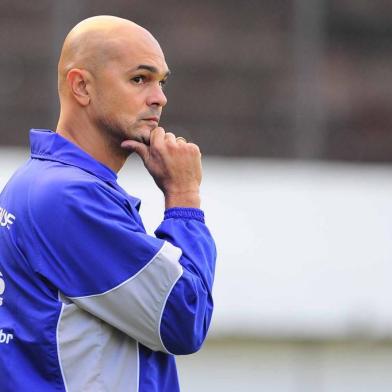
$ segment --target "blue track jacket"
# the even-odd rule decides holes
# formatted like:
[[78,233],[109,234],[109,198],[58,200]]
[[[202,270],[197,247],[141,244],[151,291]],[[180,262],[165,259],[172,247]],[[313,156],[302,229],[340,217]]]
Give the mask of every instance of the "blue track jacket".
[[128,195],[117,183],[115,173],[67,140],[50,130],[31,130],[31,159],[15,173],[0,195],[0,392],[92,391],[131,392],[179,391],[174,355],[192,353],[199,349],[205,338],[211,319],[213,304],[211,294],[215,267],[216,251],[213,240],[204,222],[203,211],[191,208],[173,208],[165,211],[164,219],[153,236],[147,235],[138,212],[140,201]]

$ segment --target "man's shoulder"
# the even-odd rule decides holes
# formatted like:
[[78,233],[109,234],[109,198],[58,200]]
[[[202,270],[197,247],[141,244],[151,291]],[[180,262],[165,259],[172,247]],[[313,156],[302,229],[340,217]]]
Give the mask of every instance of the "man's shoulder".
[[78,193],[88,192],[97,191],[101,188],[108,187],[104,182],[97,177],[75,166],[67,165],[56,162],[30,159],[16,171],[6,184],[1,194],[5,198],[10,200],[14,199],[18,199],[18,204],[23,205],[32,205],[33,207],[38,204],[47,203],[51,204],[56,201],[64,197],[69,197]]
[[36,187],[56,194],[67,192],[72,189],[96,188],[100,184],[104,182],[97,177],[77,167],[68,165],[58,164],[44,168],[41,176],[38,172],[35,183]]
[[55,206],[59,208],[65,208],[68,200],[96,199],[110,191],[110,186],[100,179],[92,174],[74,166],[59,164],[53,165],[48,165],[42,169],[42,173],[36,173],[33,185],[30,190],[30,207],[38,207],[38,205]]

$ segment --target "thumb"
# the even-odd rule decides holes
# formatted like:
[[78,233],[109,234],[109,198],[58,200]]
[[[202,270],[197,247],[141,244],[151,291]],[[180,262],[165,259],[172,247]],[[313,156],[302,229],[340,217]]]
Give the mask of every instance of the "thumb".
[[130,150],[133,152],[135,152],[140,156],[144,163],[147,159],[149,154],[149,147],[143,143],[137,141],[131,140],[126,140],[121,143],[121,147],[125,149]]

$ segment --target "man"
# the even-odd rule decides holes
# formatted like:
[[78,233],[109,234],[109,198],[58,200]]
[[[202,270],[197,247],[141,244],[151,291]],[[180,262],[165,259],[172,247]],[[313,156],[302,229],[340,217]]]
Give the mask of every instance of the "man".
[[[61,111],[56,132],[41,130],[31,130],[31,159],[13,175],[0,197],[0,390],[22,392],[73,391],[179,391],[174,355],[192,353],[199,349],[207,333],[213,307],[211,294],[216,254],[214,243],[204,222],[204,215],[200,208],[201,155],[197,146],[160,128],[158,124],[166,99],[162,89],[169,73],[161,47],[148,31],[130,21],[110,16],[99,16],[84,20],[73,28],[65,40],[58,67]],[[116,182],[117,174],[132,151],[140,156],[165,198],[165,218],[152,237],[146,234],[138,212],[140,201],[127,194]]]

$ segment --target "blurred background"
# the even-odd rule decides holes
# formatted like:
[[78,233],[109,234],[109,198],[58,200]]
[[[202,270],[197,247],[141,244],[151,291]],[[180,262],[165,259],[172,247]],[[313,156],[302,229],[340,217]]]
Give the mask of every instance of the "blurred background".
[[[166,91],[169,102],[162,120],[163,127],[199,144],[204,155],[203,205],[209,226],[216,239],[219,254],[214,292],[216,309],[209,337],[202,350],[194,356],[178,358],[180,381],[184,391],[239,391],[305,392],[392,391],[392,165],[392,2],[385,0],[249,0],[151,1],[115,0],[53,1],[1,0],[0,8],[0,190],[14,170],[28,157],[28,132],[30,128],[55,128],[58,114],[56,68],[62,42],[67,32],[81,19],[98,14],[109,14],[131,19],[149,29],[160,42],[172,73]],[[119,182],[127,191],[143,200],[141,213],[150,234],[162,218],[163,198],[136,157],[132,157],[119,175]]]

